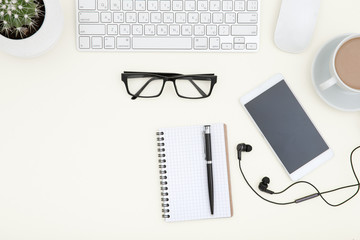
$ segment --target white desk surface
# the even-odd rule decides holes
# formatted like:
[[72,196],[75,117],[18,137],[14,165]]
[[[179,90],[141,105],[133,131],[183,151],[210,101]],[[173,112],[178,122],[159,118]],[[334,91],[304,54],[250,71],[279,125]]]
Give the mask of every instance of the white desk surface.
[[[341,207],[333,208],[326,205],[319,198],[299,205],[285,206],[270,205],[254,195],[246,185],[238,169],[235,147],[240,141],[252,144],[254,150],[250,153],[243,153],[243,168],[255,188],[264,175],[271,177],[270,190],[279,190],[291,183],[289,178],[254,125],[239,104],[239,98],[274,74],[282,73],[309,115],[335,153],[334,158],[304,178],[323,190],[354,183],[348,159],[351,150],[360,144],[360,114],[356,112],[342,112],[332,108],[322,101],[313,88],[310,75],[312,62],[316,53],[322,45],[332,38],[343,33],[359,32],[360,14],[360,0],[324,0],[311,46],[302,54],[288,54],[277,49],[272,40],[281,0],[262,1],[261,20],[261,49],[257,54],[166,53],[80,53],[75,48],[75,1],[61,0],[65,17],[65,29],[56,47],[43,56],[32,59],[19,59],[0,52],[0,240],[23,239],[30,240],[53,239],[221,239],[326,239],[359,240],[360,195]],[[209,123],[223,122],[228,124],[231,181],[234,214],[233,218],[175,223],[169,224],[164,222],[161,217],[159,181],[155,135],[156,128],[164,127]],[[177,72],[182,73],[214,73],[218,75],[218,81],[210,98],[196,101],[177,98],[170,83],[159,98],[131,100],[119,76],[125,70]],[[274,200],[291,200],[312,192],[308,187],[299,187],[289,193]],[[331,201],[341,201],[352,194],[354,190],[328,196]],[[355,166],[359,174],[360,152],[355,155]]]

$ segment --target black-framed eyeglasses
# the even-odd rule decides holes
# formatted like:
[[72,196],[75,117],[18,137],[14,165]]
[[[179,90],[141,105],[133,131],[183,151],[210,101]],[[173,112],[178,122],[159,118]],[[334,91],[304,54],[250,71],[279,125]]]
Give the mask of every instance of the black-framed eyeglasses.
[[199,74],[185,75],[174,73],[167,73],[145,72],[133,72],[125,71],[122,75],[122,80],[126,87],[128,94],[131,95],[133,100],[139,97],[142,98],[152,98],[160,96],[164,88],[166,82],[169,81],[173,82],[177,95],[182,98],[193,99],[199,99],[209,97],[215,84],[217,81],[217,76],[213,74]]

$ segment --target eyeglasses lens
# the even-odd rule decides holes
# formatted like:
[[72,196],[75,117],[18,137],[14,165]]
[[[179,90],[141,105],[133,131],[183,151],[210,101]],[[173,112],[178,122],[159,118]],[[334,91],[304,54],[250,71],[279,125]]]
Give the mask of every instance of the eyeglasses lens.
[[163,84],[163,79],[157,77],[145,76],[132,76],[128,78],[128,87],[131,94],[140,96],[141,97],[150,97],[159,95],[161,91]]
[[210,94],[211,86],[211,80],[209,79],[197,79],[193,77],[186,77],[184,78],[176,79],[175,84],[179,95],[183,97],[192,98],[201,98],[206,97]]

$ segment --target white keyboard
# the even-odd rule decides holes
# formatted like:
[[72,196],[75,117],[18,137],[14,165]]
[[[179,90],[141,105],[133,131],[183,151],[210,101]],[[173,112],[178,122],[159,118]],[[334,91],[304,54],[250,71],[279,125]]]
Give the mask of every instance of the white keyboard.
[[77,48],[81,51],[157,51],[206,52],[256,52],[259,47],[260,0],[170,0],[75,0],[77,9]]

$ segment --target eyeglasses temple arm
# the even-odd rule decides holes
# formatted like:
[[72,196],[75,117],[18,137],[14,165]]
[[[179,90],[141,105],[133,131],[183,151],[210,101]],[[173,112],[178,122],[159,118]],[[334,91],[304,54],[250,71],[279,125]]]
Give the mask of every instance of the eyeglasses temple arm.
[[149,83],[155,79],[159,79],[155,77],[154,77],[150,79],[133,95],[131,99],[134,100],[138,97],[139,97],[139,96],[142,92],[149,84]]
[[207,95],[202,89],[198,87],[196,83],[191,79],[189,79],[190,83],[197,89],[200,94],[204,97]]

